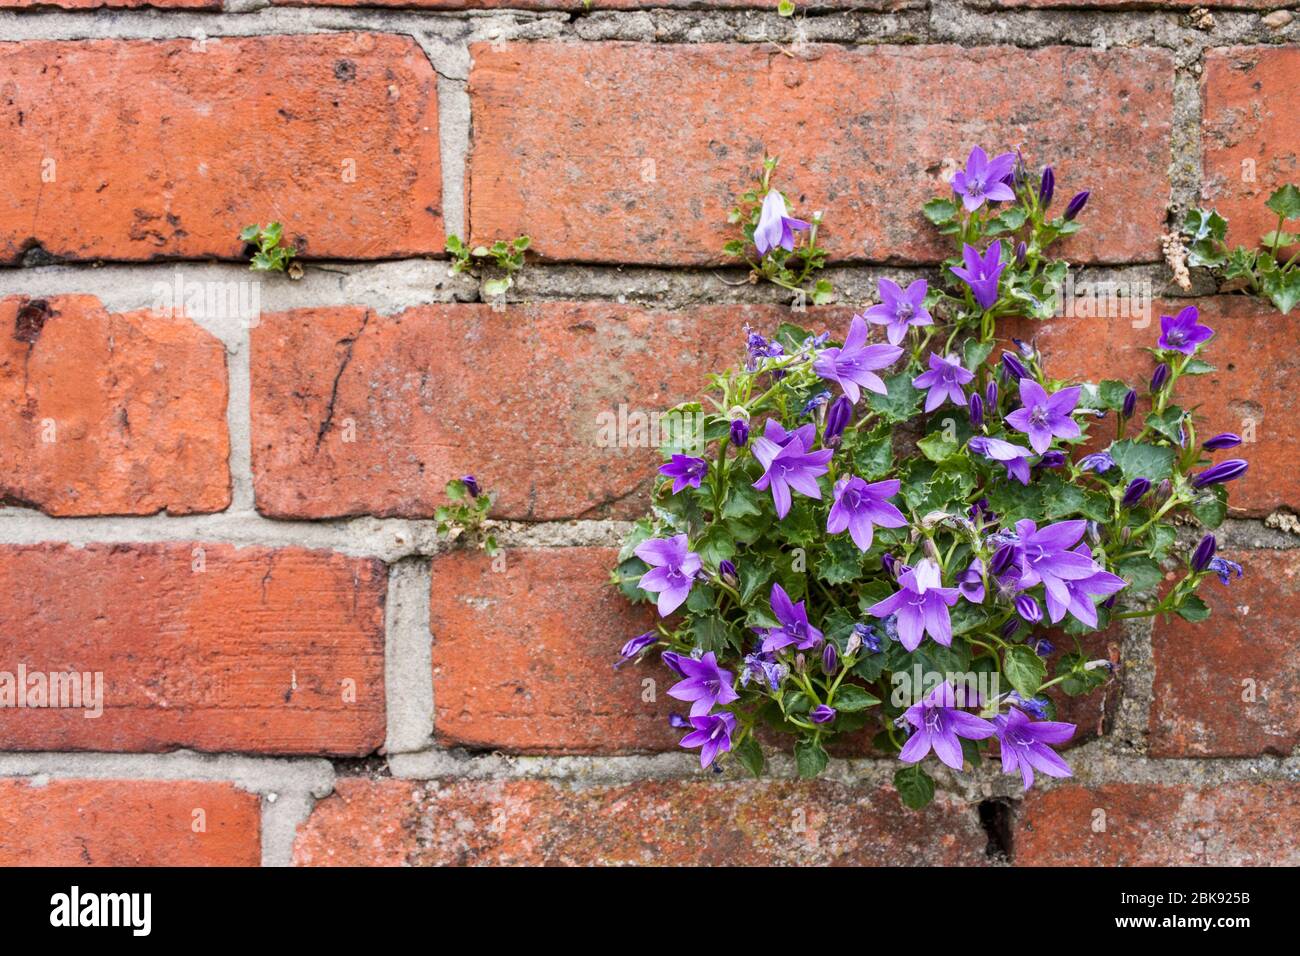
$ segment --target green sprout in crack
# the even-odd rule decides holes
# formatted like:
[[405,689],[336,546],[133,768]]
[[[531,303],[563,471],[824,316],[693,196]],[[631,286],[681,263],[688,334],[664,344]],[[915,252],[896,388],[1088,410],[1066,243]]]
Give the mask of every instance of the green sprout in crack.
[[471,474],[448,482],[444,490],[451,504],[438,507],[435,511],[436,532],[450,543],[458,541],[466,545],[475,545],[494,558],[500,550],[495,537],[490,530],[492,523],[486,518],[493,502],[493,494],[481,490],[476,478]]
[[816,245],[821,221],[821,211],[814,212],[808,223],[790,215],[786,196],[771,186],[771,177],[778,163],[777,158],[764,158],[762,171],[756,188],[745,191],[727,217],[730,224],[739,225],[742,237],[726,243],[723,250],[727,256],[744,260],[751,268],[749,282],[765,280],[807,298],[816,306],[829,302],[834,295],[831,283],[826,278],[814,279],[815,274],[826,266],[826,252]]
[[1210,269],[1220,281],[1222,291],[1240,291],[1269,300],[1285,316],[1300,300],[1300,250],[1284,260],[1284,251],[1300,245],[1300,224],[1293,231],[1284,227],[1300,220],[1300,188],[1288,183],[1275,191],[1265,204],[1277,217],[1275,227],[1260,237],[1259,247],[1253,249],[1240,245],[1230,248],[1225,241],[1229,222],[1215,211],[1197,208],[1188,212],[1182,229],[1187,245],[1186,265]]
[[302,268],[299,263],[290,261],[298,254],[295,248],[283,244],[283,230],[280,222],[272,222],[265,226],[254,224],[244,227],[239,236],[240,240],[255,247],[250,263],[250,270],[267,272],[274,271],[286,272],[293,279],[301,278]]
[[447,237],[447,250],[451,256],[453,273],[469,273],[477,278],[479,268],[485,265],[491,265],[504,274],[484,281],[483,294],[491,299],[504,294],[513,286],[513,276],[523,268],[525,261],[525,253],[531,243],[530,236],[520,235],[512,241],[496,240],[490,245],[469,246],[456,235]]

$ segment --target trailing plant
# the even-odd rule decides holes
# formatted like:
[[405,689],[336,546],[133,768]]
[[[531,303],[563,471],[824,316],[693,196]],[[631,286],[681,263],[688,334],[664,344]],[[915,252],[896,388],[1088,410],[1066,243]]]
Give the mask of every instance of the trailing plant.
[[[667,693],[690,710],[669,717],[706,768],[738,764],[756,776],[764,772],[764,741],[791,738],[799,774],[813,778],[827,765],[830,740],[860,732],[901,761],[894,781],[905,804],[919,808],[934,795],[929,756],[957,771],[993,753],[1029,787],[1036,772],[1065,777],[1071,770],[1052,748],[1071,739],[1075,726],[1056,720],[1051,687],[1071,696],[1094,691],[1111,677],[1112,663],[1086,654],[1081,637],[1126,619],[1175,614],[1194,622],[1210,614],[1197,590],[1209,576],[1226,581],[1242,569],[1218,556],[1211,532],[1189,555],[1179,547],[1176,523],[1215,528],[1227,513],[1226,483],[1246,473],[1246,461],[1211,459],[1241,442],[1234,434],[1199,440],[1193,415],[1174,401],[1181,379],[1212,370],[1199,356],[1212,334],[1193,307],[1162,319],[1149,383],[1069,383],[1053,376],[1050,360],[1022,342],[994,354],[998,318],[1045,315],[1067,266],[1045,255],[1054,240],[1074,232],[1088,193],[1079,193],[1059,216],[1049,216],[1055,174],[1030,172],[1012,153],[990,158],[977,148],[953,181],[955,196],[927,203],[926,213],[960,250],[941,289],[880,281],[881,303],[854,317],[838,337],[785,323],[770,333],[747,328],[744,363],[711,375],[704,399],[677,406],[649,513],[634,524],[612,579],[630,601],[654,603],[659,624],[623,645],[620,663],[657,657],[678,677]],[[1163,588],[1167,566],[1181,569],[1174,584]],[[870,326],[881,326],[884,341],[869,341]],[[1139,414],[1139,390],[1149,399],[1150,410]]]
[[1273,229],[1261,236],[1257,248],[1242,246],[1228,247],[1226,240],[1228,221],[1215,211],[1197,208],[1189,211],[1182,226],[1187,245],[1187,266],[1212,269],[1225,291],[1240,290],[1268,300],[1285,316],[1300,300],[1300,248],[1287,259],[1285,251],[1300,246],[1300,232],[1287,228],[1287,224],[1300,220],[1300,188],[1288,183],[1275,191],[1265,204],[1278,218]]
[[487,280],[484,284],[483,291],[489,297],[501,296],[512,287],[514,275],[524,267],[525,253],[531,243],[530,236],[522,235],[512,241],[496,240],[490,245],[467,246],[458,236],[452,235],[447,238],[447,249],[452,259],[452,272],[457,273],[469,273],[477,276],[476,267],[490,262],[505,275]]
[[751,267],[751,281],[766,280],[810,299],[813,304],[823,304],[833,297],[833,287],[827,279],[813,277],[826,266],[826,252],[817,246],[817,237],[821,221],[821,211],[815,212],[808,221],[790,216],[788,198],[770,184],[779,161],[775,158],[765,158],[756,188],[748,190],[739,197],[736,206],[728,213],[728,222],[739,226],[742,237],[726,242],[724,252],[727,256],[742,259]]
[[254,247],[250,260],[250,271],[272,271],[289,272],[292,279],[301,278],[302,270],[300,264],[292,261],[297,254],[296,248],[284,244],[282,225],[278,222],[272,222],[265,226],[254,224],[246,226],[241,232],[239,237],[241,241]]

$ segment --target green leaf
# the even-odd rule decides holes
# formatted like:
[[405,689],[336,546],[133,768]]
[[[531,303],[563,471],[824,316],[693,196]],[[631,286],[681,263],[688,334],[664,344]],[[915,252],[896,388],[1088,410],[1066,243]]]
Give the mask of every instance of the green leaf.
[[1098,387],[1098,393],[1103,407],[1114,411],[1121,411],[1125,398],[1130,388],[1128,384],[1122,381],[1114,380],[1103,380]]
[[944,430],[939,430],[919,440],[917,446],[927,458],[936,463],[941,462],[955,454],[959,447],[958,441],[955,436],[949,437]]
[[951,221],[956,217],[959,209],[958,203],[952,200],[941,198],[936,198],[925,203],[923,207],[923,213],[930,222],[936,225],[941,225]]
[[881,436],[871,438],[861,443],[853,450],[852,455],[856,468],[856,474],[869,482],[881,479],[891,472],[894,464],[891,432],[886,430]]
[[1192,359],[1185,365],[1183,374],[1188,375],[1198,375],[1210,373],[1217,371],[1217,367],[1199,359]]
[[846,534],[826,539],[824,551],[816,559],[818,577],[829,584],[834,585],[855,581],[862,573],[863,554]]
[[721,524],[713,524],[695,544],[695,550],[706,564],[715,567],[722,561],[733,558],[736,552],[736,546],[726,527]]
[[1184,599],[1181,605],[1177,609],[1178,615],[1188,621],[1194,623],[1202,621],[1210,617],[1211,611],[1204,601],[1196,594],[1189,594]]
[[1174,405],[1165,410],[1163,414],[1149,413],[1145,420],[1146,425],[1173,443],[1179,443],[1181,424],[1185,414],[1182,408]]
[[1003,664],[1003,674],[1020,695],[1027,698],[1035,695],[1042,683],[1046,673],[1046,667],[1043,661],[1034,650],[1025,645],[1017,644],[1009,647],[1004,651]]
[[640,577],[649,570],[649,566],[639,558],[633,557],[625,560],[618,564],[615,571],[618,581],[618,588],[627,600],[637,602],[651,600],[651,596],[640,589],[637,583]]
[[491,279],[484,282],[483,287],[483,293],[488,297],[493,298],[504,295],[513,284],[512,278],[508,277]]
[[1103,684],[1108,673],[1103,669],[1085,670],[1083,666],[1089,658],[1080,653],[1068,653],[1063,655],[1057,663],[1056,676],[1062,678],[1059,687],[1069,696],[1078,696],[1088,693]]
[[751,734],[731,752],[734,758],[756,779],[762,776],[764,768],[764,758],[761,747]]
[[723,654],[729,649],[740,651],[740,640],[734,629],[720,617],[715,614],[695,619],[692,626],[692,632],[696,645],[706,652],[712,651],[716,654]]
[[795,746],[795,755],[799,776],[805,779],[811,779],[816,777],[824,770],[828,763],[828,753],[817,743],[805,739],[797,742]]
[[967,340],[963,351],[964,367],[968,370],[978,372],[979,367],[986,362],[994,347],[994,342],[981,343],[976,339],[972,338]]
[[869,407],[889,423],[898,423],[910,420],[917,411],[922,393],[911,385],[911,381],[914,376],[905,371],[895,375],[884,378],[888,394],[867,393],[867,400]]
[[740,592],[742,604],[748,605],[762,591],[766,591],[766,586],[775,571],[775,561],[765,556],[759,557],[749,557],[740,563],[738,570],[738,575],[740,579]]
[[1157,587],[1163,579],[1163,572],[1157,563],[1150,558],[1136,556],[1120,561],[1115,570],[1118,575],[1128,582],[1130,589],[1135,592],[1148,591]]
[[837,710],[843,713],[852,713],[864,710],[881,703],[879,699],[869,693],[863,688],[857,685],[849,684],[843,684],[837,689],[833,705]]
[[921,810],[932,801],[935,793],[934,781],[917,763],[900,769],[894,774],[894,784],[904,805],[913,810]]
[[1265,204],[1268,208],[1285,220],[1300,218],[1300,190],[1294,184],[1286,184],[1273,193]]
[[1277,272],[1265,277],[1263,284],[1263,289],[1275,306],[1283,315],[1287,315],[1296,304],[1300,302],[1300,270],[1293,270],[1289,272]]
[[1203,490],[1190,505],[1192,512],[1203,525],[1210,529],[1214,529],[1221,525],[1227,514],[1227,501],[1228,493],[1225,485],[1215,485]]
[[1110,451],[1113,459],[1120,469],[1126,482],[1138,477],[1144,477],[1154,482],[1170,477],[1174,458],[1173,448],[1140,443],[1130,440],[1124,440],[1112,444]]

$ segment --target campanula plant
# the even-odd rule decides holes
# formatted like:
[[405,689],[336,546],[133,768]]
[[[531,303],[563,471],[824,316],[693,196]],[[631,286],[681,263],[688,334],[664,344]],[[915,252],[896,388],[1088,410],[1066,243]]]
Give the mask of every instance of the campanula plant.
[[[655,628],[625,640],[618,662],[662,663],[674,676],[667,694],[683,705],[669,720],[705,767],[763,773],[766,750],[791,737],[798,771],[811,778],[827,766],[829,741],[850,734],[898,757],[897,789],[908,806],[921,807],[933,796],[938,763],[958,772],[992,755],[1028,788],[1038,775],[1069,776],[1059,748],[1073,737],[1074,725],[1056,720],[1054,696],[1088,694],[1111,677],[1112,663],[1085,655],[1080,637],[1126,619],[1175,614],[1196,622],[1210,613],[1198,589],[1228,585],[1243,570],[1218,554],[1212,530],[1226,517],[1228,485],[1247,471],[1234,434],[1199,437],[1195,417],[1174,398],[1182,378],[1211,370],[1202,357],[1214,336],[1194,306],[1163,319],[1151,338],[1152,372],[1143,382],[1071,382],[1055,379],[1050,359],[1025,342],[997,350],[994,337],[998,318],[1047,316],[1066,265],[1044,255],[1051,243],[1076,231],[1089,194],[1081,191],[1054,216],[1055,172],[1031,172],[1016,154],[987,155],[977,148],[952,182],[952,196],[927,203],[926,213],[954,243],[941,283],[881,281],[879,304],[828,329],[747,329],[735,366],[712,376],[703,402],[680,405],[683,421],[703,420],[703,435],[676,434],[665,446],[650,513],[635,523],[612,577],[627,599],[651,605]],[[795,218],[778,194],[767,192],[746,224],[747,242],[789,257],[815,225]],[[1201,525],[1191,549],[1174,526]]]

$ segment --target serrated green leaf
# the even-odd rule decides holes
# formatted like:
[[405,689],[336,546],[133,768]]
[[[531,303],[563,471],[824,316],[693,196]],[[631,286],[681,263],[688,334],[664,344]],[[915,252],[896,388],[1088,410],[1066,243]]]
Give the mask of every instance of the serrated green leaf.
[[934,799],[935,785],[933,780],[917,763],[900,769],[894,773],[894,785],[903,804],[914,811],[922,809]]
[[1173,448],[1140,443],[1130,440],[1123,440],[1113,444],[1110,450],[1111,456],[1121,471],[1126,482],[1138,477],[1143,477],[1155,482],[1163,480],[1171,475],[1174,456]]
[[762,776],[765,763],[761,747],[751,734],[731,752],[732,756],[756,779]]
[[843,713],[855,713],[880,704],[880,700],[858,685],[842,684],[837,690],[833,705],[837,710]]
[[797,742],[795,746],[795,755],[799,776],[805,779],[812,779],[818,776],[827,766],[829,758],[827,752],[817,743],[805,739]]
[[1046,673],[1046,668],[1043,661],[1034,650],[1026,645],[1018,644],[1005,649],[1003,657],[1003,674],[1019,694],[1024,697],[1031,697],[1035,695],[1042,683]]
[[1272,194],[1265,204],[1271,210],[1285,220],[1300,218],[1300,190],[1294,184],[1285,184]]

